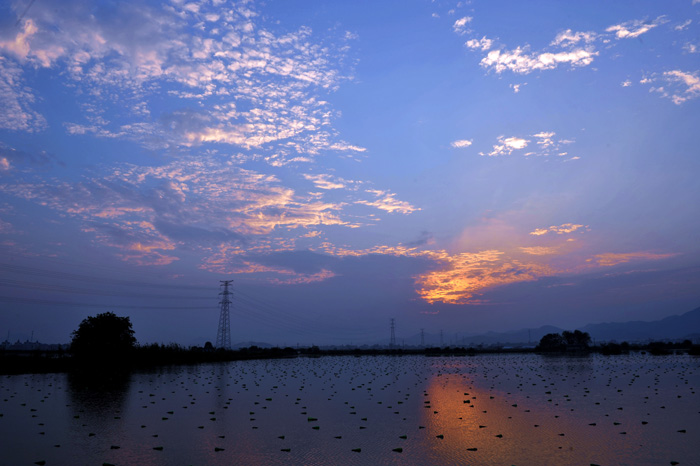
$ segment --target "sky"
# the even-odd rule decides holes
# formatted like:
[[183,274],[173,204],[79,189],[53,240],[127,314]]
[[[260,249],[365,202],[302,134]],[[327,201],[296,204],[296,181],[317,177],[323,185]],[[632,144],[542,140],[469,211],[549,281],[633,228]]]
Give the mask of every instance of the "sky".
[[555,325],[565,329],[605,321],[653,320],[686,312],[700,305],[700,161],[700,0],[587,2],[491,0],[456,1],[185,1],[1,0],[0,5],[0,339],[66,342],[85,316],[111,311],[131,318],[138,341],[193,345],[215,340],[220,310],[220,280],[232,280],[231,341],[261,341],[284,345],[388,343],[392,317],[398,342],[442,332],[453,342],[468,334]]

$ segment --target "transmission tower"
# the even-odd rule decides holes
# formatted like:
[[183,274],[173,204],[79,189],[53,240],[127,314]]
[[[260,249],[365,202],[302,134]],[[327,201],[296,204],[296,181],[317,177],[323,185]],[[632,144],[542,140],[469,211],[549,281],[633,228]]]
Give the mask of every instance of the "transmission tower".
[[395,319],[393,318],[391,318],[391,332],[390,343],[390,347],[393,348],[396,346],[395,331]]
[[220,303],[221,307],[216,342],[216,347],[218,348],[231,349],[230,320],[229,309],[231,302],[229,298],[229,292],[228,287],[234,280],[223,280],[219,282],[224,288],[223,292],[219,293],[222,297]]
[[421,328],[421,347],[423,347],[425,346],[424,337],[424,328]]

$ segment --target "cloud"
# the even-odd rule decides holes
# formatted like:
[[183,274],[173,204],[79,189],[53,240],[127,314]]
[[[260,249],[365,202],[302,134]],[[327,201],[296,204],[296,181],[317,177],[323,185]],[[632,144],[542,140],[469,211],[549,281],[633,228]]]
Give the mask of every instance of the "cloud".
[[473,18],[471,17],[465,16],[455,21],[453,25],[453,29],[455,33],[462,35],[466,33],[467,29],[467,24],[471,22]]
[[0,129],[15,131],[37,132],[44,129],[47,125],[45,118],[32,108],[37,99],[34,93],[23,85],[21,78],[22,71],[18,65],[0,55],[0,109]]
[[[324,202],[296,194],[294,190],[282,185],[276,177],[244,169],[213,156],[200,156],[180,159],[158,167],[140,166],[125,164],[116,167],[111,174],[70,183],[61,181],[21,182],[16,180],[0,185],[0,192],[39,203],[64,216],[75,218],[83,224],[85,233],[93,233],[99,243],[121,250],[124,257],[148,256],[168,245],[169,256],[176,257],[184,250],[196,249],[205,252],[212,244],[245,242],[249,248],[260,247],[269,249],[276,243],[287,249],[294,245],[285,243],[284,234],[291,230],[325,225],[356,226],[342,217],[343,205]],[[396,201],[398,211],[407,209]],[[276,238],[269,238],[274,234],[281,235]]]
[[630,80],[626,80],[621,83],[622,88],[623,87],[628,87],[632,85],[632,82]]
[[8,54],[12,55],[21,60],[26,59],[30,51],[30,46],[28,42],[28,39],[37,32],[37,28],[33,21],[30,19],[24,22],[21,30],[12,38],[5,40],[0,40],[0,50],[4,50]]
[[538,228],[529,233],[532,235],[539,236],[547,234],[549,231],[550,230],[546,228],[544,229]]
[[534,246],[532,247],[520,247],[519,249],[523,252],[527,254],[540,256],[541,255],[550,255],[558,253],[558,247]]
[[633,20],[607,27],[605,32],[614,32],[617,39],[634,38],[638,37],[656,27],[666,21],[664,16],[660,16],[653,21],[637,20]]
[[[525,148],[530,142],[530,140],[522,139],[524,138],[499,136],[498,139],[498,144],[493,145],[493,150],[487,154],[491,156],[511,155],[514,150],[520,150]],[[484,155],[483,153],[480,155]]]
[[589,231],[588,227],[581,224],[566,223],[556,226],[551,226],[547,228],[537,228],[528,234],[536,236],[541,236],[551,232],[559,235],[572,233],[580,229],[583,229],[583,231]]
[[329,150],[342,151],[365,152],[367,149],[359,146],[352,145],[343,141],[339,141],[341,142],[334,143],[329,146]]
[[345,180],[340,179],[336,178],[331,175],[327,174],[317,174],[319,175],[304,174],[303,177],[308,180],[312,181],[317,188],[326,190],[346,188]]
[[536,144],[541,146],[544,149],[551,147],[554,143],[553,138],[556,134],[553,132],[541,132],[531,135],[539,140],[536,141]]
[[417,292],[425,301],[432,304],[439,302],[450,304],[478,304],[482,302],[476,297],[488,288],[525,281],[530,281],[553,273],[548,267],[535,264],[529,264],[505,257],[503,251],[493,250],[486,250],[476,253],[461,253],[451,255],[444,253],[440,256],[442,268],[423,274],[416,278]]
[[466,304],[479,304],[483,302],[477,297],[488,289],[518,282],[535,280],[540,277],[549,275],[554,272],[547,266],[534,263],[526,263],[513,258],[502,251],[494,249],[487,249],[477,252],[450,253],[443,249],[423,249],[432,243],[432,235],[425,234],[421,241],[395,246],[379,246],[362,250],[354,250],[335,247],[327,243],[323,245],[323,250],[328,254],[344,258],[352,257],[360,259],[373,256],[390,256],[420,259],[426,261],[422,271],[415,274],[413,278],[416,294],[427,303]]
[[39,168],[43,168],[53,165],[66,166],[63,162],[59,161],[55,156],[44,151],[32,153],[16,149],[0,142],[0,160],[4,160],[0,165],[0,169],[8,170],[16,168],[32,167]]
[[532,52],[529,45],[519,46],[514,49],[509,50],[502,46],[494,49],[494,41],[485,36],[480,39],[470,39],[464,44],[470,49],[475,51],[488,52],[480,62],[480,66],[499,74],[505,71],[509,71],[520,74],[528,74],[534,71],[555,69],[562,64],[568,64],[572,67],[581,67],[590,65],[598,54],[593,45],[599,36],[592,32],[574,32],[569,29],[558,34],[550,44],[548,49]]
[[93,233],[98,242],[117,250],[116,256],[125,261],[141,266],[163,266],[178,260],[176,256],[166,253],[168,251],[172,251],[176,248],[176,244],[160,233],[151,225],[146,222],[129,222],[119,223],[109,222],[103,223],[87,220],[84,232]]
[[674,30],[679,31],[685,30],[692,22],[692,21],[693,20],[689,19],[687,20],[681,24],[675,26],[674,29]]
[[[538,245],[525,245],[532,242],[528,235],[510,223],[497,218],[485,218],[483,222],[464,231],[462,240],[451,245],[455,247],[465,247],[473,250],[451,252],[434,246],[433,236],[425,232],[420,240],[395,246],[377,246],[361,250],[336,247],[329,243],[322,243],[321,249],[330,256],[362,260],[369,256],[389,256],[421,259],[425,261],[423,270],[413,273],[415,292],[424,301],[431,304],[441,303],[459,305],[485,304],[483,295],[494,288],[523,282],[536,281],[544,277],[571,275],[590,272],[591,267],[604,267],[634,260],[654,260],[673,256],[673,254],[631,253],[607,253],[591,256],[580,251],[585,246],[583,242],[571,243],[572,238],[561,238],[557,235],[566,235],[579,231],[588,231],[588,227],[581,224],[567,223],[534,230],[529,235],[540,236],[551,234],[549,238],[537,238]],[[326,263],[318,263],[315,269],[303,271],[307,273],[317,272],[323,267],[336,271],[335,267]]]
[[485,38],[479,39],[474,38],[467,41],[466,45],[470,50],[488,52],[480,62],[481,66],[498,74],[508,71],[519,74],[527,74],[537,71],[557,69],[560,65],[568,65],[572,68],[578,68],[591,65],[599,53],[595,48],[597,42],[609,43],[610,32],[618,39],[629,38],[635,38],[666,22],[665,16],[661,16],[652,21],[633,20],[610,26],[602,33],[591,31],[575,31],[567,29],[558,33],[550,43],[548,47],[538,51],[532,51],[528,44],[509,49],[503,46],[495,47],[493,41]]
[[422,247],[434,244],[434,238],[432,233],[426,231],[422,231],[419,238],[413,241],[402,244],[406,247],[411,248],[415,248]]
[[407,202],[398,200],[395,198],[396,194],[380,190],[367,190],[365,191],[372,194],[377,198],[373,201],[363,200],[356,201],[357,204],[361,204],[377,208],[378,209],[386,211],[390,213],[396,212],[404,214],[410,214],[421,209],[413,206]]
[[548,70],[557,68],[559,64],[567,63],[574,67],[580,67],[590,65],[599,53],[590,48],[581,48],[553,53],[551,52],[537,52],[533,53],[529,52],[528,47],[522,48],[518,47],[514,50],[493,50],[489,51],[486,57],[482,59],[480,63],[482,67],[492,70],[499,74],[507,70],[520,74],[528,74],[537,70]]
[[667,253],[662,254],[646,252],[632,252],[630,253],[604,253],[595,255],[592,260],[596,262],[598,265],[607,267],[629,262],[631,261],[652,260],[659,260],[669,258],[674,256],[677,254]]
[[[100,137],[132,139],[150,148],[188,147],[215,143],[274,151],[277,156],[269,161],[277,166],[317,154],[323,150],[362,152],[364,148],[342,141],[336,141],[330,123],[336,114],[321,95],[333,91],[353,73],[345,61],[349,36],[344,32],[314,38],[310,28],[302,27],[295,31],[276,34],[265,28],[266,20],[248,7],[204,3],[194,4],[175,2],[163,8],[125,2],[93,6],[78,1],[66,0],[58,11],[41,1],[32,6],[22,24],[22,29],[0,39],[0,53],[4,54],[0,63],[0,104],[12,110],[0,116],[0,127],[25,131],[45,128],[44,118],[30,109],[35,97],[24,81],[23,69],[46,68],[68,79],[77,96],[78,104],[84,107],[85,121],[64,122],[70,134],[93,134]],[[168,115],[149,115],[159,106],[156,96],[166,95],[181,102],[181,111],[189,112],[190,119],[171,125],[160,119]],[[108,121],[103,115],[113,113],[121,116]],[[15,14],[20,17],[20,6],[15,4]]]
[[651,87],[649,91],[659,93],[662,97],[667,98],[677,105],[680,105],[687,101],[700,97],[700,79],[698,71],[693,72],[678,70],[673,70],[649,76],[640,81],[643,84],[661,83],[661,85]]
[[298,274],[291,278],[284,279],[276,278],[271,279],[270,283],[278,285],[293,285],[306,284],[325,281],[336,276],[336,274],[329,270],[324,269],[319,272],[309,275],[298,275]]
[[562,46],[569,47],[582,42],[587,44],[592,43],[597,40],[599,36],[593,32],[573,32],[570,28],[557,34],[557,35],[550,45],[555,46]]
[[184,244],[192,243],[200,246],[206,242],[219,244],[223,242],[226,243],[246,242],[247,238],[242,235],[221,227],[211,229],[203,226],[185,225],[170,221],[159,219],[154,222],[154,227],[160,232],[169,238]]
[[[554,139],[556,133],[551,131],[542,131],[529,136],[535,139],[536,148],[523,154],[525,156],[547,156],[551,155],[564,156],[568,154],[567,152],[562,152],[562,146],[574,142],[573,140],[559,139]],[[492,146],[492,150],[488,153],[480,152],[479,155],[497,156],[510,155],[516,151],[520,151],[529,147],[532,140],[514,136],[510,137],[500,136],[497,139],[498,142]]]
[[478,49],[482,51],[486,51],[490,49],[493,45],[493,40],[489,39],[488,40],[485,36],[480,39],[472,39],[468,40],[465,44],[468,48],[473,50]]
[[472,145],[472,140],[468,140],[465,139],[461,140],[457,140],[452,142],[451,145],[453,148],[464,148],[468,147]]

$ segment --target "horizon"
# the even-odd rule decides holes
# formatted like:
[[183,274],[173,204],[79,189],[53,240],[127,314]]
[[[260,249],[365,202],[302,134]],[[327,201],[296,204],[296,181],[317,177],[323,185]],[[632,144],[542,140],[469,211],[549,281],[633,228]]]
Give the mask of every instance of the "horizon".
[[84,317],[108,311],[129,316],[139,341],[200,345],[216,340],[221,280],[232,280],[231,340],[324,345],[388,341],[391,318],[399,335],[504,332],[544,326],[573,329],[600,322],[654,321],[694,310],[700,302],[700,232],[697,130],[700,125],[700,1],[547,3],[456,1],[409,2],[398,8],[389,2],[201,1],[48,2],[15,0],[0,6],[0,196],[0,336],[32,334],[44,341],[67,341]]
[[[243,340],[232,342],[231,349],[245,348],[251,345],[263,345],[273,347],[310,347],[314,346],[327,347],[349,347],[360,348],[364,347],[399,348],[405,347],[414,348],[438,346],[439,347],[457,347],[467,345],[472,346],[474,342],[466,342],[475,338],[488,336],[492,334],[499,335],[517,334],[526,331],[532,331],[539,330],[544,332],[585,330],[588,326],[642,323],[653,323],[657,321],[636,320],[638,321],[614,322],[612,321],[589,323],[578,328],[565,329],[546,324],[535,328],[523,328],[501,332],[490,330],[480,333],[472,333],[458,332],[447,336],[448,341],[438,342],[444,336],[442,331],[437,333],[421,332],[403,336],[397,336],[395,344],[379,341],[359,343],[327,343],[320,345],[312,343],[302,344],[298,343],[288,344],[271,343],[266,341]],[[64,342],[46,342],[35,339],[33,333],[30,338],[23,338],[22,334],[16,338],[9,338],[12,332],[8,331],[8,336],[3,342],[14,344],[19,343],[23,344],[32,343],[46,345],[70,345],[70,341]],[[656,341],[677,341],[686,340],[695,333],[689,333],[681,337],[668,337],[636,339],[630,340],[622,337],[622,341],[629,343],[638,343]],[[527,342],[523,341],[510,340],[488,344],[489,347],[507,344],[537,344],[541,338],[537,332],[532,340]],[[180,344],[175,342],[154,341],[142,342],[137,340],[137,344],[146,346],[154,344],[159,345]],[[690,311],[665,317],[679,317],[700,310],[700,306]],[[602,339],[599,344],[618,343],[618,339]],[[201,344],[183,345],[187,347],[202,347],[206,343],[214,343],[209,339]],[[411,341],[420,339],[425,336],[425,343],[411,343]],[[130,318],[130,316],[117,316]],[[408,339],[409,343],[404,342]],[[481,343],[480,346],[487,343]]]

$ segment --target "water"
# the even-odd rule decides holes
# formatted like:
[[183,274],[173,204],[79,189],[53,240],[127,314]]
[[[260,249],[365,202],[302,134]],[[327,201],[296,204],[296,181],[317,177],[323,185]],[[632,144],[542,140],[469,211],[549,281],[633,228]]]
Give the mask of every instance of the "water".
[[438,465],[560,465],[564,464],[635,465],[700,465],[700,422],[700,359],[688,356],[654,356],[648,355],[563,357],[528,355],[482,355],[470,357],[334,357],[230,362],[225,364],[167,367],[151,373],[138,373],[96,381],[65,374],[17,375],[0,377],[0,464],[93,465],[208,465],[231,464],[254,465],[360,465],[375,464]]

